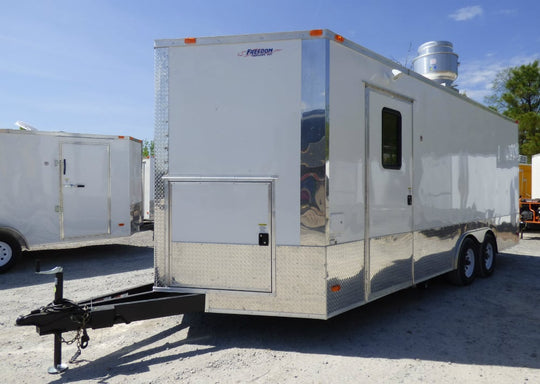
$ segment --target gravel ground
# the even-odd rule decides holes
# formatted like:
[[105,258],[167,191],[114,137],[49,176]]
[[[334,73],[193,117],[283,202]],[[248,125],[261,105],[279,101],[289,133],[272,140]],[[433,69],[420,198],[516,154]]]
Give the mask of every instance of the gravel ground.
[[[65,273],[64,296],[76,301],[153,281],[152,232],[143,232],[126,239],[95,243],[78,244],[70,249],[45,248],[24,253],[24,260],[8,273],[0,275],[1,302],[0,323],[0,383],[165,383],[175,381],[186,383],[458,383],[540,383],[540,233],[526,233],[521,243],[499,255],[496,273],[488,279],[478,279],[469,287],[453,287],[440,278],[433,281],[427,290],[407,289],[327,321],[232,315],[196,314],[142,321],[100,330],[89,330],[90,342],[79,358],[62,375],[49,375],[46,370],[53,363],[53,336],[37,336],[34,327],[15,327],[17,317],[53,300],[54,277],[33,274],[34,259],[40,259],[43,270],[62,265]],[[67,362],[77,349],[74,345],[63,345],[63,361]]]

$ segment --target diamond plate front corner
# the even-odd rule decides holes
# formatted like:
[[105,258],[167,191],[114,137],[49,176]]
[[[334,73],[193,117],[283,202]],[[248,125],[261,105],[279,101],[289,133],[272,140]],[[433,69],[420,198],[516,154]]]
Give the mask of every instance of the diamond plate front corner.
[[155,173],[154,234],[155,238],[154,245],[155,286],[163,286],[167,284],[168,278],[168,269],[166,245],[168,243],[166,225],[167,217],[165,197],[165,183],[163,176],[168,175],[168,139],[169,127],[168,120],[169,110],[168,99],[169,89],[168,85],[169,77],[169,59],[168,48],[155,48],[155,75],[155,117],[154,121],[155,131],[154,135]]

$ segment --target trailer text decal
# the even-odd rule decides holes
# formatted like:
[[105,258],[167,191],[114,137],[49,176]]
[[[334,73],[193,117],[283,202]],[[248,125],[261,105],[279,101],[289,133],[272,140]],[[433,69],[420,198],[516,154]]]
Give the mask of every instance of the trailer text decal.
[[281,51],[281,49],[267,48],[259,48],[257,49],[248,49],[244,51],[239,52],[237,56],[244,57],[253,57],[266,56],[270,56],[277,52]]

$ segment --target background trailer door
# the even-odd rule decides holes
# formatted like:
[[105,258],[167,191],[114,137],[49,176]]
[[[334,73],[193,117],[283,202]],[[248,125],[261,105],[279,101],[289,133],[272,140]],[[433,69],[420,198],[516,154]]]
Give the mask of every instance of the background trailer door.
[[61,228],[61,240],[89,236],[100,236],[110,234],[110,209],[109,204],[110,198],[109,194],[110,188],[110,153],[108,144],[61,143],[61,167],[59,167],[61,174],[60,194],[62,203]]

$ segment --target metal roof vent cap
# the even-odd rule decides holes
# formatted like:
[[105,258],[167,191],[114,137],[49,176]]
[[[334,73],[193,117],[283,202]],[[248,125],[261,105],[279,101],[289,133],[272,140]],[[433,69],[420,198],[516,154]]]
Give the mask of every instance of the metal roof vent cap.
[[413,67],[414,71],[444,86],[451,86],[458,76],[458,55],[453,52],[453,43],[446,41],[430,41],[421,45],[418,49],[418,56],[413,59]]

